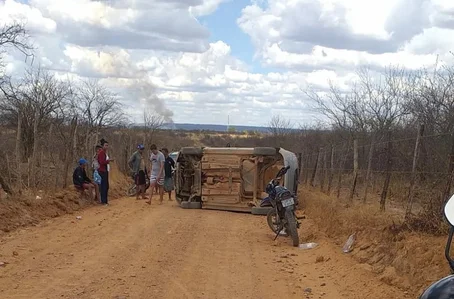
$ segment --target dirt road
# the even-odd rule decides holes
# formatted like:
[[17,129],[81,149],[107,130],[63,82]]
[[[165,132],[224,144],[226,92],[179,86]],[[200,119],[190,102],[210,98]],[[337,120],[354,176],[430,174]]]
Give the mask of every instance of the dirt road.
[[[77,214],[60,217],[33,227],[12,233],[0,239],[0,262],[7,262],[6,266],[0,266],[0,298],[197,298],[306,298],[349,299],[362,298],[406,298],[404,293],[381,283],[372,273],[355,264],[352,259],[341,254],[339,249],[322,240],[318,248],[306,250],[291,247],[289,239],[281,238],[274,242],[264,217],[246,214],[201,210],[184,210],[179,208],[172,201],[160,206],[154,203],[150,206],[130,198],[113,201],[109,207],[94,207]],[[316,258],[324,256],[325,261],[316,263]],[[78,215],[82,216],[81,220],[75,219]],[[307,229],[300,232],[306,235]]]

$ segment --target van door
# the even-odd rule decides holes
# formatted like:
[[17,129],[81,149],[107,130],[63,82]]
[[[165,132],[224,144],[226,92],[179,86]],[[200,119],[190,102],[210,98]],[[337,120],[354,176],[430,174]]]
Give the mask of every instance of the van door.
[[238,204],[240,201],[241,179],[240,171],[241,167],[241,156],[232,154],[231,155],[221,154],[205,154],[202,158],[202,174],[203,178],[202,189],[202,199],[204,207],[215,206],[228,206]]

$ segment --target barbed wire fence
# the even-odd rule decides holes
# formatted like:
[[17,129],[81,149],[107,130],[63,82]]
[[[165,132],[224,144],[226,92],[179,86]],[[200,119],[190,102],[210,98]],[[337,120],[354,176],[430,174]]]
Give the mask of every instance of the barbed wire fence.
[[339,199],[358,200],[365,203],[379,201],[381,211],[390,206],[397,207],[404,211],[406,217],[421,210],[423,206],[429,205],[433,208],[441,210],[444,203],[451,194],[454,165],[454,139],[451,133],[424,135],[424,126],[421,125],[416,135],[407,137],[393,138],[392,132],[388,132],[384,137],[374,142],[374,137],[366,139],[355,139],[350,142],[333,143],[315,148],[304,150],[299,154],[300,166],[300,183],[303,187],[308,186],[319,188],[322,192],[335,196]]

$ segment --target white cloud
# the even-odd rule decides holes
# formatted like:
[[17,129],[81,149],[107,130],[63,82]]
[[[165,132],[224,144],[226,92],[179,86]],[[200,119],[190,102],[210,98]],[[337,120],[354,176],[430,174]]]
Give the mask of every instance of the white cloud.
[[[56,71],[61,78],[68,76],[75,80],[85,77],[98,77],[105,84],[123,96],[128,105],[128,112],[140,119],[145,105],[150,102],[163,114],[169,115],[168,109],[172,110],[174,120],[178,122],[226,123],[229,114],[231,123],[258,125],[265,125],[273,114],[281,114],[299,123],[313,119],[313,114],[302,90],[309,86],[324,90],[329,88],[328,80],[346,90],[356,78],[355,67],[366,65],[378,68],[394,63],[411,68],[434,64],[438,53],[442,61],[453,60],[449,52],[454,46],[451,36],[454,32],[451,0],[406,0],[374,2],[357,0],[255,0],[243,10],[237,24],[252,39],[258,59],[263,65],[280,68],[267,73],[253,73],[249,64],[233,56],[230,46],[222,41],[209,42],[210,28],[205,28],[196,18],[212,14],[222,3],[235,0],[29,0],[28,4],[13,0],[0,1],[0,25],[17,19],[25,21],[37,47],[35,63]],[[22,55],[12,52],[7,60],[7,72],[19,75],[24,65]]]
[[212,13],[216,10],[221,3],[229,1],[235,1],[233,0],[205,0],[200,5],[196,6],[192,6],[189,8],[190,12],[193,16],[198,17],[211,14]]
[[0,26],[14,22],[25,23],[31,32],[40,33],[54,33],[56,29],[56,22],[49,18],[44,17],[41,11],[28,5],[17,2],[13,0],[7,0],[2,3],[0,1]]
[[377,67],[382,67],[392,64],[398,64],[411,68],[418,68],[434,62],[437,54],[443,59],[450,59],[449,51],[452,42],[446,40],[446,36],[454,34],[450,29],[441,30],[435,26],[450,9],[448,0],[407,0],[374,2],[357,0],[302,0],[298,1],[270,0],[265,4],[253,4],[243,9],[242,14],[238,21],[240,28],[251,37],[257,48],[257,54],[266,65],[305,70],[314,68],[323,69],[347,69],[365,64]]

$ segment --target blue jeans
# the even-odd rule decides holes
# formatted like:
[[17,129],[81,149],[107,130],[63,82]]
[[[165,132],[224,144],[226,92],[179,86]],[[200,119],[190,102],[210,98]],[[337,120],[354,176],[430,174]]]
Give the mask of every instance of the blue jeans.
[[107,171],[105,172],[98,171],[101,177],[100,193],[101,201],[102,204],[107,204],[108,202],[108,192],[109,188],[108,173]]

